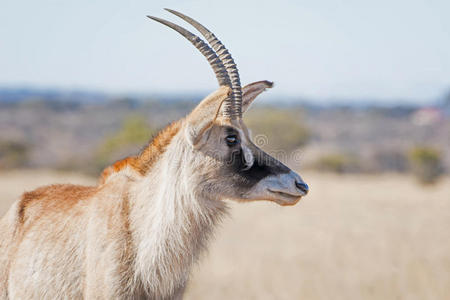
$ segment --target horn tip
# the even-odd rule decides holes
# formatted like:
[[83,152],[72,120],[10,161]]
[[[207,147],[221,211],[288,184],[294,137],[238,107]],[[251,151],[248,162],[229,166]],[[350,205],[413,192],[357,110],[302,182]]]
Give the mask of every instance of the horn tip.
[[169,8],[165,8],[163,9],[171,13],[176,15],[181,14],[177,11]]
[[184,16],[183,14],[175,10],[167,8],[165,8],[163,9],[171,13],[172,14],[173,14],[181,18],[185,17]]
[[163,19],[153,16],[147,15],[147,17],[155,21],[165,24],[168,22]]

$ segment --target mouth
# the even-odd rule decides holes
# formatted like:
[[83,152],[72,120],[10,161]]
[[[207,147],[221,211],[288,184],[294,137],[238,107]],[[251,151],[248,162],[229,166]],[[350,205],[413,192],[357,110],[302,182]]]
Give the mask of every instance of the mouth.
[[279,191],[276,191],[268,189],[268,191],[274,195],[276,195],[276,198],[273,200],[279,204],[284,206],[289,205],[294,205],[301,199],[302,195],[295,195]]

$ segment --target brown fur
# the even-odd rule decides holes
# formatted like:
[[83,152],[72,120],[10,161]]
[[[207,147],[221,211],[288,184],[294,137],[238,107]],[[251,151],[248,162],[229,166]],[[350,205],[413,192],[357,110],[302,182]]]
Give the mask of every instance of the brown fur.
[[71,209],[73,205],[90,197],[97,191],[96,187],[72,185],[70,184],[56,184],[37,188],[37,189],[23,194],[19,202],[18,213],[19,222],[23,225],[32,223],[34,219],[48,212],[55,211],[62,211]]
[[137,156],[131,156],[115,162],[112,166],[109,166],[104,169],[100,177],[99,183],[102,184],[114,173],[119,172],[125,168],[130,167],[141,175],[145,175],[158,158],[165,150],[167,146],[180,129],[181,121],[177,121],[172,123],[159,132],[144,150]]
[[[21,244],[25,241],[29,241],[29,236],[36,236],[36,230],[39,230],[43,236],[52,236],[51,230],[55,230],[53,233],[57,234],[56,228],[64,226],[60,221],[60,216],[66,216],[66,220],[82,215],[82,207],[88,206],[89,201],[100,189],[96,187],[71,185],[72,184],[58,184],[38,188],[32,191],[24,193],[20,199],[13,205],[5,217],[1,221],[0,235],[4,238],[0,242],[0,250],[2,253],[0,271],[0,299],[7,299],[7,285],[11,275],[10,271],[12,264],[20,258]],[[62,245],[67,242],[63,239],[59,243]]]
[[166,149],[166,148],[172,140],[175,135],[179,132],[181,125],[181,121],[177,121],[172,123],[163,129],[141,153],[137,159],[137,168],[141,175],[145,175],[149,170],[153,164]]

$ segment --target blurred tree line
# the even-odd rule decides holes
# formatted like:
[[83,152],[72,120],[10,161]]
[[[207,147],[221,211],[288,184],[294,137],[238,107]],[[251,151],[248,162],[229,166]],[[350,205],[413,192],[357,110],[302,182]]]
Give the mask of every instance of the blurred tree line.
[[29,162],[28,157],[30,146],[24,142],[9,140],[0,140],[0,169],[4,169],[19,168],[27,167]]
[[[444,161],[445,151],[440,151],[441,148],[425,143],[410,144],[402,148],[395,145],[387,149],[383,144],[375,145],[370,157],[361,156],[361,137],[371,139],[375,136],[383,140],[383,133],[374,129],[377,123],[371,123],[370,117],[379,121],[405,119],[394,126],[410,126],[407,118],[414,112],[414,108],[384,109],[370,109],[362,112],[351,108],[315,110],[311,108],[306,109],[300,106],[258,106],[249,110],[244,116],[245,121],[252,133],[255,143],[269,153],[283,151],[287,156],[278,158],[288,163],[289,155],[299,149],[306,149],[315,143],[320,146],[324,144],[339,146],[336,142],[350,146],[346,148],[327,148],[314,158],[301,166],[325,172],[344,173],[390,172],[413,173],[422,183],[433,183],[445,172]],[[159,102],[142,104],[132,101],[126,100],[97,106],[75,105],[60,105],[47,107],[43,101],[9,108],[14,111],[30,111],[37,119],[28,123],[48,126],[49,129],[57,126],[50,122],[46,125],[41,114],[47,113],[61,118],[61,125],[74,115],[73,122],[80,122],[66,130],[57,130],[57,134],[70,134],[69,130],[78,130],[79,134],[74,143],[83,143],[86,136],[81,128],[96,128],[89,136],[89,149],[81,153],[74,147],[72,153],[67,153],[67,148],[59,150],[68,159],[55,167],[86,172],[97,176],[103,168],[117,160],[138,153],[151,139],[164,124],[186,114],[196,103]],[[34,167],[41,154],[39,140],[11,138],[15,135],[1,135],[0,140],[0,169]],[[30,133],[31,137],[48,129],[40,129]],[[318,113],[323,114],[321,128],[317,118]],[[450,92],[445,99],[445,104],[450,106]],[[352,124],[347,118],[353,118],[360,124]],[[96,133],[100,126],[105,134]],[[342,124],[351,124],[342,131]],[[37,126],[27,128],[27,134]],[[354,144],[355,138],[359,138],[359,144]],[[431,128],[426,133],[436,129]],[[58,135],[52,140],[58,140]],[[318,134],[322,134],[319,141]]]
[[292,151],[306,144],[311,136],[311,132],[304,123],[303,112],[298,109],[293,110],[279,109],[271,107],[273,108],[264,108],[251,110],[244,115],[244,119],[246,124],[252,133],[253,137],[266,137],[266,139],[261,141],[255,141],[257,145],[266,150],[270,150],[274,151],[281,150]]

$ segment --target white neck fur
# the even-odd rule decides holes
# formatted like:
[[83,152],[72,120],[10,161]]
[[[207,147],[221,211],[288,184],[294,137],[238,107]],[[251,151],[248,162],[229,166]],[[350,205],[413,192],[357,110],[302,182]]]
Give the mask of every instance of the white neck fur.
[[135,182],[130,190],[131,209],[130,214],[131,228],[136,249],[135,266],[136,282],[139,282],[145,291],[152,291],[153,295],[148,295],[158,298],[169,297],[179,289],[184,287],[188,279],[191,268],[205,248],[207,242],[215,226],[228,209],[222,200],[205,199],[195,191],[195,164],[192,157],[192,151],[179,133],[172,141],[165,152],[155,164],[150,172],[142,179]]

